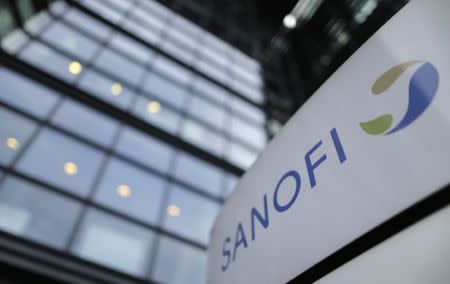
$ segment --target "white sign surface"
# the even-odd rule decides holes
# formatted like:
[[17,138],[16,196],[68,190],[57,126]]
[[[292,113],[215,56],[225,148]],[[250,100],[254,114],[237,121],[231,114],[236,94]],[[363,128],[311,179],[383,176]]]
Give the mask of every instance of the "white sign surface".
[[371,229],[444,186],[450,183],[450,110],[450,35],[448,30],[450,26],[450,0],[414,0],[407,5],[384,26],[345,63],[308,101],[292,118],[245,175],[236,190],[225,204],[213,228],[209,254],[208,283],[285,283]]

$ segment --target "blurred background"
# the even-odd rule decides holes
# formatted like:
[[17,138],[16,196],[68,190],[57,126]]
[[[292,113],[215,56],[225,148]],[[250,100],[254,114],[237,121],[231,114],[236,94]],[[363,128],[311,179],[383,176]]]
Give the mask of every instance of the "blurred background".
[[406,4],[406,0],[279,1],[259,0],[106,0],[64,1],[0,0],[0,278],[0,283],[205,283],[206,257],[210,229],[223,203],[232,192],[241,175],[249,168],[266,145],[289,118],[341,64],[393,15]]

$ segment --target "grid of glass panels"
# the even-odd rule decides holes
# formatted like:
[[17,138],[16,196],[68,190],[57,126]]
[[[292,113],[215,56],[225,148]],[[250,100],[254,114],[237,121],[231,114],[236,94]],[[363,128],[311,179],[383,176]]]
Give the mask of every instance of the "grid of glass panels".
[[[112,117],[105,115],[33,80],[0,66],[0,120],[0,229],[76,256],[140,278],[166,283],[203,283],[209,231],[222,202],[232,191],[239,178],[130,126]],[[248,168],[266,144],[264,111],[214,83],[221,82],[250,100],[261,102],[260,66],[240,52],[155,2],[149,1],[92,0],[80,2],[91,10],[139,38],[142,42],[116,30],[76,8],[56,0],[48,11],[40,12],[24,24],[24,29],[11,30],[0,42],[4,50],[98,99],[222,158],[244,169]],[[148,46],[155,46],[207,76],[201,76]]]
[[[60,7],[40,14],[28,21],[24,31],[13,33],[3,40],[3,45],[20,58],[112,105],[127,111],[147,122],[231,162],[237,166],[245,169],[249,167],[266,144],[265,115],[261,109],[243,100],[205,78],[192,72],[169,58],[155,52],[143,44],[117,31],[112,30],[102,23],[76,9],[57,2]],[[155,3],[150,6],[146,0],[133,5],[115,1],[92,1],[83,2],[86,7],[94,10],[109,20],[118,23],[134,35],[156,46],[209,76],[219,73],[228,78],[227,82],[239,93],[251,99],[248,94],[254,92],[261,85],[258,64],[225,43]],[[189,38],[192,49],[191,62],[177,57],[166,45],[176,46],[184,52],[190,51],[186,44]],[[152,32],[155,41],[150,41],[143,35]],[[222,57],[220,69],[212,60]],[[245,153],[242,157],[236,152]]]

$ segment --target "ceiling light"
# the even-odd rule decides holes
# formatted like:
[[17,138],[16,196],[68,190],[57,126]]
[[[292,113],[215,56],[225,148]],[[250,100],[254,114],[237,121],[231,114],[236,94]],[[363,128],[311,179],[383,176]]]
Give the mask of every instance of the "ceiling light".
[[117,96],[119,96],[121,94],[122,90],[122,85],[119,83],[114,83],[111,87],[111,91],[112,95]]
[[178,206],[174,205],[169,205],[166,210],[166,211],[169,216],[176,217],[180,216],[181,212],[181,210]]
[[72,162],[66,162],[64,165],[64,170],[68,176],[69,175],[72,176],[76,174],[78,170],[78,168],[76,164]]
[[117,187],[117,194],[122,197],[125,198],[129,197],[131,194],[131,189],[128,185],[122,184]]
[[14,137],[11,137],[7,138],[5,143],[7,147],[13,150],[16,150],[20,145],[19,141],[15,138]]
[[77,61],[74,61],[70,62],[70,63],[68,67],[69,72],[74,75],[78,75],[81,71],[82,69],[82,65]]
[[152,101],[147,104],[147,111],[150,113],[157,113],[159,112],[161,108],[161,104],[157,101]]
[[283,20],[283,23],[286,28],[292,29],[296,27],[297,21],[297,20],[294,15],[290,14],[289,14],[285,16]]

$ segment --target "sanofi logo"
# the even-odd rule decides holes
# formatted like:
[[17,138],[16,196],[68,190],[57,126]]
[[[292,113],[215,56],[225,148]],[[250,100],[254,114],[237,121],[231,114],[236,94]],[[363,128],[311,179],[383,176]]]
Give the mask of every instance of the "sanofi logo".
[[439,83],[439,75],[437,69],[430,63],[419,61],[410,61],[393,67],[380,76],[373,85],[372,90],[372,95],[378,95],[387,91],[397,80],[404,72],[419,64],[421,65],[413,74],[409,82],[409,94],[407,110],[402,119],[393,127],[393,116],[390,114],[384,114],[370,121],[359,123],[362,130],[371,135],[389,135],[395,133],[409,125],[417,119],[429,106],[436,94]]
[[[298,169],[292,169],[286,172],[276,181],[274,181],[273,188],[270,193],[265,193],[258,202],[261,202],[250,209],[247,216],[242,216],[244,222],[238,222],[229,235],[224,238],[222,249],[223,262],[220,268],[224,272],[233,264],[241,253],[257,239],[256,227],[266,231],[269,227],[272,214],[284,214],[300,199],[301,193],[307,185],[313,190],[320,181],[316,176],[319,166],[327,160],[327,155],[336,155],[338,159],[332,159],[337,162],[330,163],[330,165],[342,165],[347,159],[343,145],[339,136],[336,128],[332,128],[324,141],[333,146],[328,154],[321,149],[323,142],[321,139],[309,149],[304,156],[304,161],[306,169],[306,173],[304,176]],[[309,183],[305,184],[304,180],[307,176]]]

